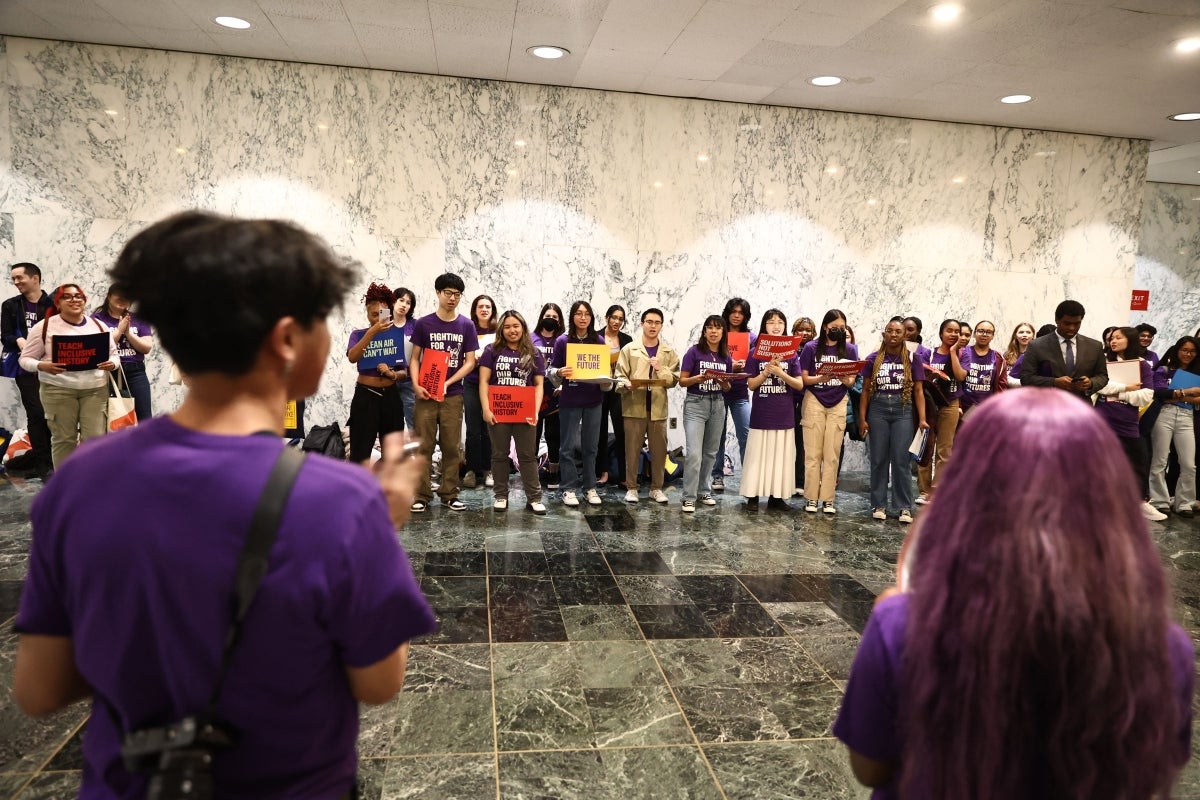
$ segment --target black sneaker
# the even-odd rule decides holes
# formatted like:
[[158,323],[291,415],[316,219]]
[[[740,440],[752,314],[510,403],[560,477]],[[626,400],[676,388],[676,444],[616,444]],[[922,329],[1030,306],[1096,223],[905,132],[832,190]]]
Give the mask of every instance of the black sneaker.
[[722,476],[717,476],[712,479],[711,486],[712,491],[717,492],[723,492],[725,489],[725,484]]

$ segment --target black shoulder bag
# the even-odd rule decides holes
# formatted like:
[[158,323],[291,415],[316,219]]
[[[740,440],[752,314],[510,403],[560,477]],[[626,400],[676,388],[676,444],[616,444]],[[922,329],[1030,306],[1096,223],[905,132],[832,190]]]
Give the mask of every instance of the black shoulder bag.
[[232,656],[240,636],[243,622],[268,568],[268,556],[277,536],[280,521],[288,498],[306,457],[294,448],[284,448],[276,461],[252,518],[251,525],[239,562],[232,604],[232,621],[226,637],[216,684],[204,713],[186,717],[170,725],[133,731],[126,735],[122,747],[122,758],[128,771],[150,774],[147,800],[211,800],[215,795],[211,766],[215,752],[234,747],[237,732],[215,715],[216,705],[232,662]]

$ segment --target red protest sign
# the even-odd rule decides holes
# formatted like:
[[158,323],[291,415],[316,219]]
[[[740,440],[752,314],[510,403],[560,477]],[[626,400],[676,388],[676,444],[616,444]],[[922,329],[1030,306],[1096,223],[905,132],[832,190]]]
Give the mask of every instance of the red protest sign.
[[[816,375],[826,377],[830,376],[841,377],[852,376],[858,374],[867,363],[864,361],[833,361],[831,362],[822,362],[817,369]],[[927,371],[931,368],[926,367]]]
[[1149,290],[1135,290],[1132,291],[1131,305],[1130,309],[1136,311],[1143,311],[1148,310],[1149,298]]
[[421,354],[420,369],[418,376],[418,382],[430,395],[433,400],[440,402],[445,399],[445,386],[448,375],[449,359],[449,353],[438,350],[424,349]]
[[766,334],[760,334],[757,339],[754,351],[754,358],[761,361],[769,361],[773,359],[787,360],[793,358],[796,354],[801,341],[801,337],[783,336],[777,336]]
[[749,332],[730,332],[727,336],[727,344],[730,356],[733,361],[745,361],[749,355]]
[[513,423],[536,424],[538,410],[535,405],[536,388],[532,386],[506,386],[490,385],[488,391],[489,407],[496,419],[497,423]]

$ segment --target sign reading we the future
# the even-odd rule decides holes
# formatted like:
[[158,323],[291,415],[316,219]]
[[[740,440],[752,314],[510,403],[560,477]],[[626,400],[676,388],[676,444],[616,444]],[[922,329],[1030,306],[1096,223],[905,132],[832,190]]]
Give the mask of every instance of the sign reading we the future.
[[97,369],[100,364],[109,360],[110,333],[106,331],[93,334],[73,335],[54,335],[52,343],[52,361],[64,366],[67,371],[80,371]]
[[538,411],[535,404],[536,394],[536,386],[505,386],[493,385],[488,387],[489,406],[498,423],[515,423],[536,424]]
[[403,361],[403,330],[393,327],[376,335],[368,344],[359,360],[359,370],[363,372],[375,372],[380,364],[391,366],[397,365]]
[[572,368],[574,372],[569,380],[576,381],[585,381],[591,379],[610,378],[609,349],[607,345],[599,344],[592,345],[568,343],[566,347],[566,366]]

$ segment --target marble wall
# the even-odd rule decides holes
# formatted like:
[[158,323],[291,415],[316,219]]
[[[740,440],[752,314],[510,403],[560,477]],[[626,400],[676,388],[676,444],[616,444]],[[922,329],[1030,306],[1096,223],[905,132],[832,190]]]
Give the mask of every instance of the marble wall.
[[[9,102],[0,104],[0,255],[40,263],[51,283],[77,279],[94,295],[105,287],[104,271],[131,233],[167,213],[195,206],[236,214],[284,216],[313,228],[366,266],[355,298],[372,278],[415,288],[422,313],[431,309],[433,277],[446,269],[463,275],[469,288],[533,315],[544,300],[590,299],[599,310],[620,301],[634,314],[653,304],[666,310],[665,336],[682,348],[696,336],[702,318],[735,294],[749,298],[756,313],[778,305],[792,318],[841,307],[868,347],[894,313],[917,314],[932,328],[946,315],[993,319],[1005,335],[1020,321],[1045,322],[1066,295],[1086,303],[1089,329],[1126,314],[1133,280],[1147,151],[1145,142],[1081,135],[781,108],[10,38],[0,56],[0,80]],[[335,353],[308,416],[313,423],[345,418],[355,372]],[[175,403],[160,354],[151,368],[159,410]],[[22,415],[12,385],[0,385],[2,419],[12,427]],[[354,302],[331,326],[339,340],[364,316]]]
[[1134,288],[1150,290],[1149,310],[1132,314],[1134,323],[1149,322],[1159,330],[1155,349],[1160,355],[1181,336],[1194,334],[1200,326],[1200,186],[1156,183],[1148,183],[1144,191],[1141,232],[1138,247],[1134,279]]

